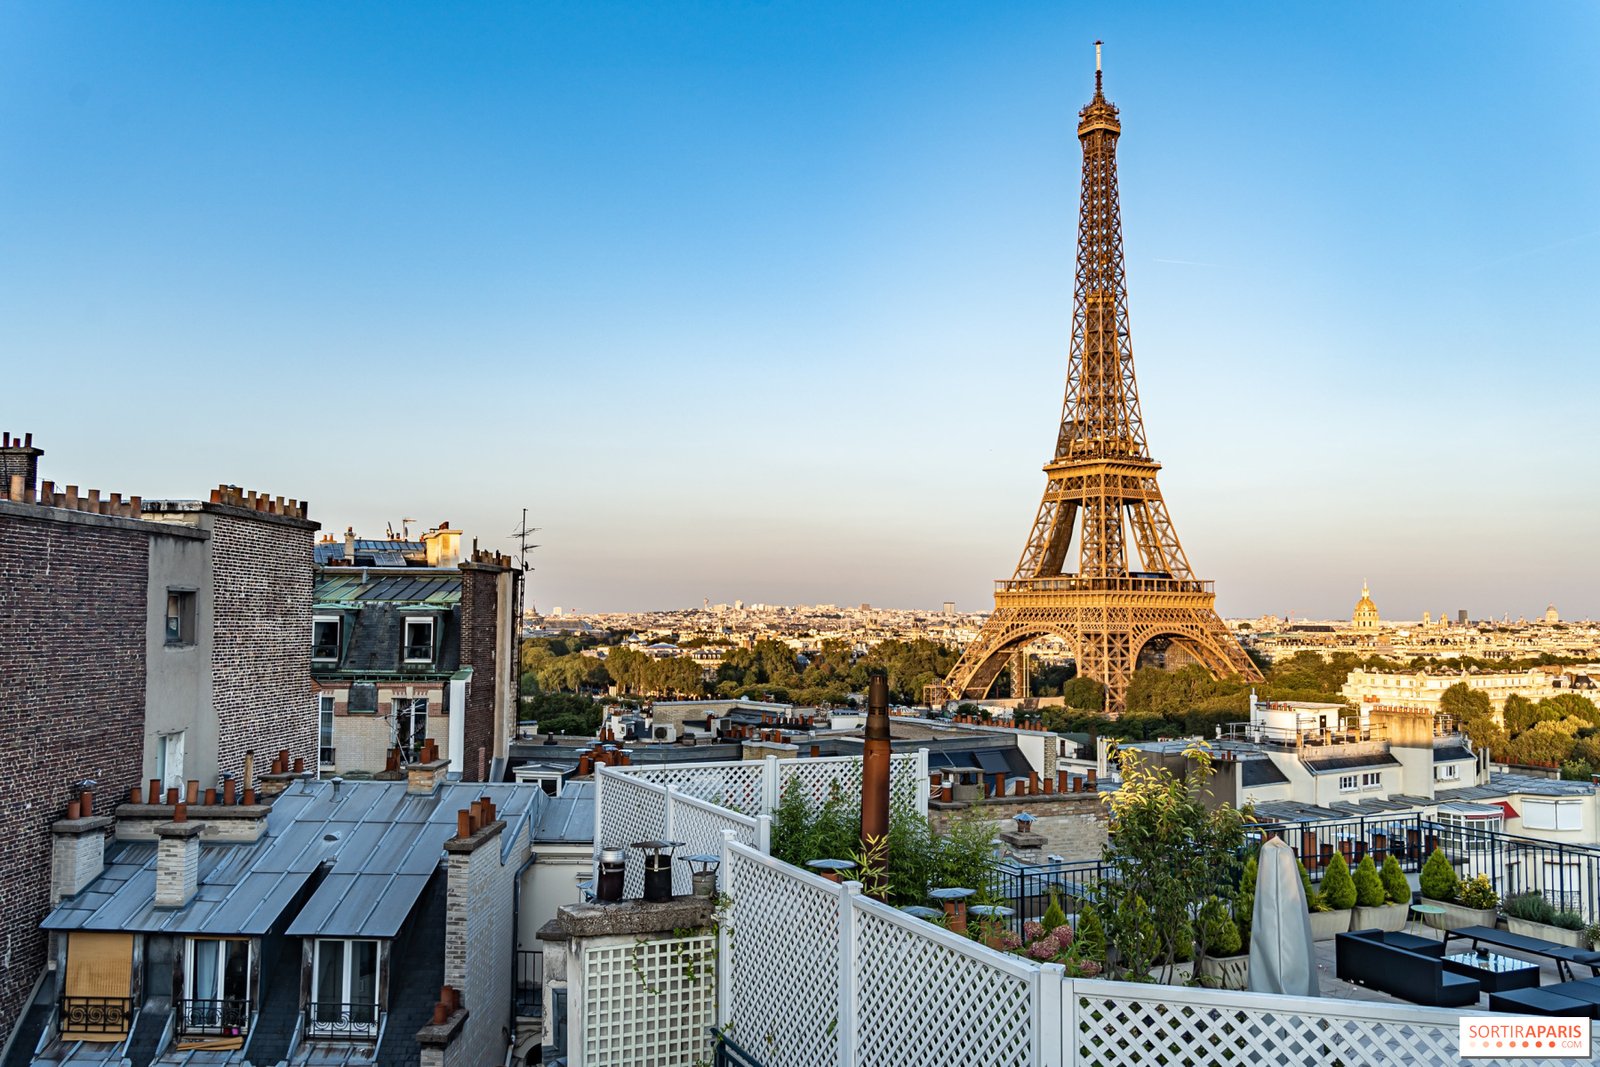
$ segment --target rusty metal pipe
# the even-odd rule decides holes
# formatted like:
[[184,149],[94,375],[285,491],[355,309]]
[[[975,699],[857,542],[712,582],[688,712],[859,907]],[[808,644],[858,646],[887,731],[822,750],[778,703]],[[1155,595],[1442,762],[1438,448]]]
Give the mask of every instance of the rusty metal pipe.
[[[863,852],[869,854],[880,853],[886,856],[889,819],[891,737],[888,710],[888,693],[886,677],[882,672],[871,675],[868,692],[868,710],[864,738],[860,836]],[[874,896],[881,896],[884,890],[883,871],[865,871],[868,883],[864,888]]]

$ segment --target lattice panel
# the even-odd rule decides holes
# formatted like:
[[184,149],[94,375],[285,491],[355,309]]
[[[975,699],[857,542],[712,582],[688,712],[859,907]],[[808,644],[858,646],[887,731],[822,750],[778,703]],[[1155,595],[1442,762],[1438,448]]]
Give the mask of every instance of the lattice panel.
[[[684,844],[675,853],[680,857],[698,854],[720,855],[723,844],[722,831],[733,830],[739,843],[754,848],[758,845],[758,832],[755,820],[726,809],[681,795],[673,795],[671,803],[671,827],[667,836]],[[691,871],[688,864],[675,860],[674,893],[682,895],[692,892]]]
[[655,767],[628,767],[622,772],[640,780],[663,786],[671,786],[688,795],[752,816],[764,813],[764,760],[734,762],[669,764]]
[[834,1067],[839,1061],[839,1040],[853,1025],[840,1017],[840,896],[730,849],[729,863],[730,933],[724,966],[730,967],[728,1018],[733,1038],[770,1067]]
[[850,1032],[856,1043],[857,1064],[913,1065],[982,1064],[986,1067],[1032,1067],[1039,1052],[1034,1047],[1034,980],[985,960],[982,949],[966,950],[938,941],[908,924],[883,918],[857,903],[855,914],[858,930],[856,1021]]
[[[1067,1063],[1173,1067],[1211,1067],[1218,1064],[1264,1064],[1297,1067],[1306,1064],[1341,1064],[1345,1067],[1390,1067],[1397,1062],[1455,1067],[1459,1062],[1457,1026],[1361,1018],[1359,1004],[1323,1001],[1328,1009],[1313,1015],[1303,1011],[1305,1001],[1295,997],[1296,1010],[1226,1006],[1166,1000],[1157,986],[1137,996],[1076,995],[1076,1032],[1067,1036],[1075,1042],[1076,1057],[1067,1056]],[[1507,1064],[1526,1061],[1474,1059],[1472,1064]],[[1228,1000],[1243,995],[1216,994],[1214,1000]]]
[[709,1059],[709,1029],[715,1022],[715,934],[642,941],[608,947],[590,947],[585,950],[581,1016],[571,1023],[581,1028],[585,1063],[610,1067],[692,1067]]
[[[784,761],[779,763],[780,782],[778,797],[796,781],[804,791],[809,806],[816,811],[827,799],[836,786],[848,803],[859,803],[863,761],[858,757],[837,758]],[[891,803],[915,807],[919,794],[920,761],[916,753],[904,753],[891,756]]]
[[[660,838],[666,830],[666,790],[629,776],[602,768],[600,775],[600,808],[596,825],[595,848],[625,847],[635,842]],[[640,898],[643,891],[643,855],[638,850],[628,849],[624,888],[624,899]]]

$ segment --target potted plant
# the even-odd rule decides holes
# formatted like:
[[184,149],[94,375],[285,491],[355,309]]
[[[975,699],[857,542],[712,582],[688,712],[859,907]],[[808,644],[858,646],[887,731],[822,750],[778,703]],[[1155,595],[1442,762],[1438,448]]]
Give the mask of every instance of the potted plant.
[[1245,951],[1240,929],[1228,909],[1221,900],[1213,896],[1201,907],[1198,919],[1200,941],[1196,944],[1200,982],[1207,987],[1241,990],[1246,988],[1248,976],[1249,954]]
[[1348,867],[1341,854],[1335,852],[1318,892],[1308,898],[1311,928],[1314,940],[1332,940],[1337,934],[1350,931],[1352,911],[1355,903],[1355,889]]
[[1356,903],[1353,913],[1352,928],[1358,930],[1377,929],[1387,931],[1398,931],[1403,928],[1409,911],[1409,889],[1406,902],[1393,902],[1389,900],[1388,891],[1371,856],[1362,858],[1353,875]]
[[1436,848],[1425,863],[1419,878],[1420,893],[1426,902],[1440,909],[1440,913],[1426,915],[1427,924],[1435,928],[1452,930],[1472,926],[1495,926],[1499,898],[1485,874],[1464,882],[1460,881],[1443,850]]
[[1391,903],[1411,905],[1413,892],[1397,858],[1391,854],[1385,860],[1380,871],[1380,878],[1383,884],[1387,900]]
[[1104,927],[1097,908],[1091,904],[1084,907],[1079,914],[1074,933],[1073,947],[1076,957],[1083,962],[1093,962],[1098,965],[1097,970],[1103,968],[1106,958],[1106,941]]
[[1582,916],[1572,911],[1559,912],[1539,891],[1530,891],[1510,897],[1505,901],[1503,910],[1510,932],[1587,950],[1589,944]]
[[1161,938],[1156,926],[1152,910],[1139,893],[1125,895],[1121,904],[1112,915],[1108,949],[1115,954],[1115,965],[1121,979],[1131,981],[1149,981],[1149,973],[1161,950]]
[[1246,860],[1242,871],[1238,888],[1234,896],[1232,914],[1240,931],[1242,944],[1249,945],[1253,920],[1255,895],[1259,875],[1258,856],[1253,852]]

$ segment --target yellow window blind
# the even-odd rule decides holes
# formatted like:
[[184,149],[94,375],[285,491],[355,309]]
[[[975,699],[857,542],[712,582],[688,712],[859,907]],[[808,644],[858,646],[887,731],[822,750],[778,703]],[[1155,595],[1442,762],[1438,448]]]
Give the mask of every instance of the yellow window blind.
[[128,1030],[130,1011],[121,999],[131,997],[132,985],[133,938],[132,934],[76,931],[69,935],[64,991],[66,1002],[62,1023],[63,1038],[67,1040],[100,1041],[120,1040]]

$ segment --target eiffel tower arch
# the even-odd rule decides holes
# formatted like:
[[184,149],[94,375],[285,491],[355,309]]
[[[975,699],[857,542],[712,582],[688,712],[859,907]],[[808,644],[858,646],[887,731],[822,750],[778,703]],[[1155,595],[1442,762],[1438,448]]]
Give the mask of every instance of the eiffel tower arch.
[[1139,403],[1130,338],[1115,149],[1121,130],[1118,110],[1105,99],[1098,41],[1094,98],[1078,115],[1083,164],[1072,336],[1062,417],[1041,503],[1014,575],[996,583],[994,612],[943,682],[929,687],[926,696],[932,706],[954,699],[983,699],[1013,653],[1038,637],[1054,634],[1072,649],[1080,673],[1106,685],[1108,712],[1120,715],[1141,652],[1154,643],[1178,647],[1217,676],[1236,674],[1259,682],[1261,674],[1215,613],[1213,583],[1195,577],[1176,534],[1156,478],[1161,466],[1150,457]]

